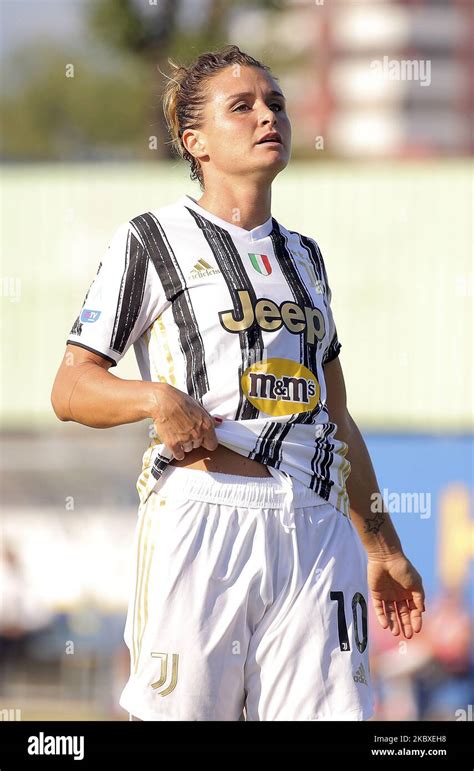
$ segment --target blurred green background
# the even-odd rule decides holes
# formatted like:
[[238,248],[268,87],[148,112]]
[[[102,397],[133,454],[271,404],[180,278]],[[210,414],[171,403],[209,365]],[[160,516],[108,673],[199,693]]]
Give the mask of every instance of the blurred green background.
[[[471,2],[425,0],[325,0],[159,0],[0,0],[0,94],[1,381],[0,385],[2,501],[0,532],[0,720],[127,720],[117,700],[128,676],[129,658],[122,636],[131,578],[131,546],[138,505],[135,483],[150,436],[146,421],[105,431],[57,421],[50,404],[51,387],[71,328],[109,240],[120,223],[188,193],[198,199],[200,188],[189,180],[188,168],[172,154],[160,105],[169,58],[188,64],[200,53],[232,42],[273,68],[286,95],[293,128],[293,161],[274,183],[272,213],[285,226],[317,239],[324,256],[332,292],[350,410],[365,436],[381,488],[431,496],[430,517],[400,510],[391,512],[406,549],[423,576],[429,605],[423,633],[403,647],[371,619],[371,667],[376,687],[377,719],[460,719],[474,699],[474,670],[471,620],[474,589],[472,514],[473,420],[472,348],[473,100],[470,39]],[[121,378],[139,378],[132,350],[113,372]],[[373,63],[400,65],[399,76],[374,75]],[[404,77],[401,64],[413,60],[415,77]]]
[[[294,161],[274,184],[273,214],[282,224],[317,239],[324,256],[333,294],[333,307],[342,347],[341,360],[346,377],[350,407],[365,426],[378,429],[398,428],[455,430],[472,428],[472,264],[471,241],[472,201],[472,166],[462,161],[439,160],[426,163],[369,162],[360,163]],[[28,165],[3,169],[2,228],[4,285],[18,291],[2,303],[5,334],[2,339],[3,382],[2,421],[6,427],[26,426],[39,428],[57,422],[50,406],[51,376],[61,359],[65,342],[108,240],[118,223],[177,198],[185,191],[199,199],[199,188],[188,180],[185,167],[179,163]],[[134,357],[126,357],[115,370],[118,376],[140,378]]]

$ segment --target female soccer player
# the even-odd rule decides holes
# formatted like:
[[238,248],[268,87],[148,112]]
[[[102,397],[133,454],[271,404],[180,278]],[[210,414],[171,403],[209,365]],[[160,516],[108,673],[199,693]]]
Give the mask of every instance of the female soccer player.
[[[316,240],[285,228],[271,216],[271,183],[290,161],[291,130],[282,90],[268,68],[232,44],[217,52],[203,54],[188,68],[175,66],[164,93],[164,110],[174,145],[202,187],[199,201],[187,194],[165,206],[147,211],[118,226],[67,341],[66,353],[53,386],[52,401],[56,416],[100,429],[150,418],[155,430],[137,484],[140,501],[135,537],[135,562],[125,634],[131,657],[131,673],[119,701],[132,719],[157,720],[259,720],[365,720],[373,714],[368,652],[367,607],[369,587],[380,625],[408,638],[421,629],[424,595],[421,578],[404,553],[389,516],[374,500],[381,499],[371,461],[359,430],[349,414],[326,269]],[[133,343],[143,381],[125,381],[109,373]]]

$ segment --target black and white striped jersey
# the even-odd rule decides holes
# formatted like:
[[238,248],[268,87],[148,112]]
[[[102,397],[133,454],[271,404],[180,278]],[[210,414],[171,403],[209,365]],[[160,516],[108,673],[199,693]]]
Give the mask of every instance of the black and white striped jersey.
[[[165,381],[196,399],[211,414],[225,418],[215,429],[219,442],[244,456],[296,477],[347,516],[348,512],[346,480],[350,472],[346,444],[335,438],[336,425],[328,419],[323,364],[339,355],[340,345],[331,309],[331,293],[321,252],[315,240],[284,228],[273,217],[249,231],[209,213],[187,194],[174,203],[139,215],[117,227],[66,342],[82,346],[108,359],[114,367],[133,343],[142,379],[150,381]],[[136,484],[143,503],[173,456],[156,435],[144,454],[142,471]]]

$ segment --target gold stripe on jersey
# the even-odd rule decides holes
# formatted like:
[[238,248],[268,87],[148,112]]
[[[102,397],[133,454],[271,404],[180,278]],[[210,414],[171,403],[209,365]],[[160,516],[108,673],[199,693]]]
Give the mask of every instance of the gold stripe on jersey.
[[[142,469],[136,484],[136,488],[140,499],[144,504],[146,496],[151,469],[150,457],[154,448],[162,442],[158,437],[153,437],[142,459]],[[154,359],[150,352],[150,345],[152,338],[153,325],[152,324],[145,334],[146,343],[149,355],[151,382],[166,381],[165,377],[159,374],[156,368]]]
[[133,610],[132,629],[132,669],[136,670],[136,642],[135,638],[136,630],[137,604],[138,600],[138,591],[140,580],[140,573],[142,554],[142,543],[144,526],[146,519],[146,511],[143,511],[140,523],[137,545],[136,562],[135,591]]
[[[143,601],[144,609],[144,615],[143,628],[139,632],[139,639],[138,658],[140,658],[142,643],[148,621],[148,609],[149,605],[148,600],[148,587],[151,567],[156,544],[156,534],[155,532],[151,549],[148,561],[148,565],[146,575]],[[160,500],[160,504],[165,502]],[[157,524],[155,521],[155,528]]]
[[[161,316],[158,316],[156,320],[151,327],[152,333],[156,336],[157,350],[161,350],[163,351],[168,370],[167,375],[165,378],[169,383],[175,387],[177,386],[177,382],[175,374],[174,363],[169,344],[167,332]],[[157,334],[156,325],[158,325],[159,335]]]
[[[158,372],[156,362],[152,356],[149,356],[150,362],[150,372],[152,381],[159,382],[166,382],[177,388],[177,382],[175,373],[173,357],[169,345],[167,331],[160,315],[147,331],[147,344],[149,351],[151,343],[153,343],[153,349],[163,355],[166,371],[163,373]],[[154,486],[156,482],[154,478],[150,481],[151,469],[152,465],[151,460],[151,456],[154,448],[161,443],[160,437],[153,437],[149,446],[144,454],[142,462],[142,470],[136,485],[138,494],[143,503],[146,501],[148,495],[151,491],[148,485]]]
[[[157,494],[149,499],[149,501],[146,512],[150,524],[147,530],[145,545],[142,572],[142,581],[139,593],[137,633],[137,656],[135,664],[135,673],[137,670],[141,653],[143,640],[148,622],[149,609],[148,592],[150,575],[157,539],[157,532],[159,525],[159,518],[152,516],[157,505],[161,507],[166,504],[166,499]],[[147,555],[149,541],[151,546],[149,555]],[[141,610],[143,610],[143,624],[142,621],[142,615]]]
[[347,443],[341,443],[342,445],[339,454],[343,459],[337,469],[340,491],[338,495],[336,508],[344,514],[345,516],[350,517],[349,510],[349,498],[346,489],[346,480],[350,474],[351,466],[350,462],[345,457],[349,449]]
[[136,622],[135,649],[136,653],[135,664],[135,674],[137,670],[140,654],[142,635],[142,604],[143,592],[144,576],[147,569],[148,559],[148,549],[150,537],[150,532],[152,521],[149,516],[149,507],[147,507],[143,515],[146,521],[144,538],[141,552],[139,577],[138,584],[136,588],[137,597],[136,610]]

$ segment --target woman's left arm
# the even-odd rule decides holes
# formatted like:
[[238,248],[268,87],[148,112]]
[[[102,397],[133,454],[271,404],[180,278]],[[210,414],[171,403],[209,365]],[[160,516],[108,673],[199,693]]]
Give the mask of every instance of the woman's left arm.
[[389,628],[394,635],[399,635],[401,627],[405,637],[410,638],[414,632],[419,632],[422,625],[422,613],[425,609],[424,601],[425,597],[421,577],[404,553],[400,540],[386,508],[378,485],[374,469],[364,440],[355,422],[348,411],[345,384],[339,356],[325,365],[324,370],[327,392],[327,406],[330,420],[337,425],[336,438],[346,443],[348,447],[346,458],[351,463],[351,472],[346,483],[352,521],[368,554],[368,581],[376,614],[383,628]]

